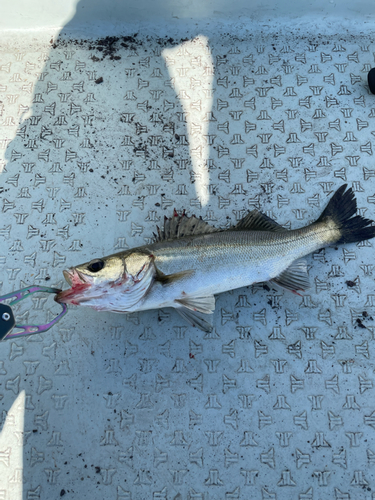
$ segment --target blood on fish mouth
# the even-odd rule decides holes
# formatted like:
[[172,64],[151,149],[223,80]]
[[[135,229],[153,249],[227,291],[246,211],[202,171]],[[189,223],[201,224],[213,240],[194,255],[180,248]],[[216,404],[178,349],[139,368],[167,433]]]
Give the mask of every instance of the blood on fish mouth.
[[81,283],[83,284],[78,284],[67,290],[61,292],[55,296],[55,301],[59,303],[63,303],[75,305],[79,305],[79,301],[78,299],[79,295],[90,287],[91,286],[87,283]]
[[77,284],[86,283],[87,283],[87,281],[82,273],[78,271],[79,270],[73,268],[73,269],[64,270],[63,273],[64,276],[69,285],[73,286]]
[[80,301],[80,295],[91,286],[75,268],[71,270],[64,270],[63,273],[66,280],[71,287],[70,289],[61,292],[55,296],[55,301],[59,303],[63,303],[75,305],[79,305]]

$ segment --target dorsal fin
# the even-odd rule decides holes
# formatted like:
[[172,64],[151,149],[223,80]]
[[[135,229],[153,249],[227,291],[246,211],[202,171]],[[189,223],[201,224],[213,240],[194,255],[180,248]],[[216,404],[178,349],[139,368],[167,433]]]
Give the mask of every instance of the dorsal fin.
[[[194,215],[189,217],[185,215],[185,211],[179,216],[175,209],[172,218],[165,217],[164,222],[164,226],[160,229],[157,225],[157,234],[154,233],[154,238],[153,242],[160,242],[166,240],[181,238],[187,236],[208,234],[214,232],[225,231],[222,229],[218,229],[199,218]],[[256,210],[252,210],[234,226],[228,230],[242,230],[285,232],[288,230],[284,228],[275,221],[266,215]]]
[[288,231],[280,225],[275,221],[266,215],[256,210],[251,210],[245,217],[239,221],[237,225],[230,229],[233,230],[238,230],[245,231],[243,230],[264,231],[283,232]]
[[219,231],[221,230],[212,226],[200,218],[197,218],[194,214],[190,217],[186,216],[184,211],[180,216],[175,210],[174,215],[170,218],[165,217],[163,229],[157,228],[157,234],[154,233],[154,242],[158,242],[171,239],[181,238],[193,235],[201,235]]

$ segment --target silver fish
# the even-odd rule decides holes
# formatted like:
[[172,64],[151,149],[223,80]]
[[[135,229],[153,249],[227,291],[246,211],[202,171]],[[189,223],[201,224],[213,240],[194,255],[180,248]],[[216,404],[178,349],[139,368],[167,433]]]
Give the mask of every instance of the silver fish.
[[256,210],[250,211],[237,225],[225,230],[217,229],[200,219],[175,213],[173,217],[165,220],[164,227],[155,234],[153,243],[105,257],[95,259],[64,271],[64,275],[71,288],[61,292],[55,298],[57,302],[90,307],[100,311],[111,311],[121,313],[170,307],[174,308],[190,323],[205,331],[209,331],[213,328],[204,316],[213,313],[215,308],[215,295],[230,290],[256,283],[270,281],[295,292],[306,290],[309,286],[306,262],[301,258],[327,245],[360,241],[375,237],[373,221],[356,215],[357,205],[352,189],[345,184],[338,189],[319,218],[314,223],[299,229],[287,230],[270,218]]

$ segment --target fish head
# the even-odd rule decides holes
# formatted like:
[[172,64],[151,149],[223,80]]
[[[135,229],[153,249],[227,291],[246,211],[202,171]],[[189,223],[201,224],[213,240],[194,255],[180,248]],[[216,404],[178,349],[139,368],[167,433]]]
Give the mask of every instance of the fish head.
[[55,300],[60,303],[85,306],[100,310],[125,312],[132,308],[147,292],[151,285],[155,275],[154,258],[150,253],[134,250],[101,258],[94,259],[88,262],[63,271],[64,276],[71,288],[63,291],[56,295]]

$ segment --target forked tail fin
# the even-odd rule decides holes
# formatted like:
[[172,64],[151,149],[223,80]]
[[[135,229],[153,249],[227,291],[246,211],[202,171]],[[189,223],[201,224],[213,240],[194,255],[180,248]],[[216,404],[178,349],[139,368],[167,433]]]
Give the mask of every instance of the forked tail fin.
[[316,222],[323,222],[328,219],[332,220],[340,231],[340,237],[335,243],[348,243],[362,241],[375,237],[375,226],[370,226],[375,222],[370,219],[365,218],[356,214],[357,208],[357,202],[354,194],[352,188],[346,189],[348,184],[344,184],[334,194],[319,218]]

